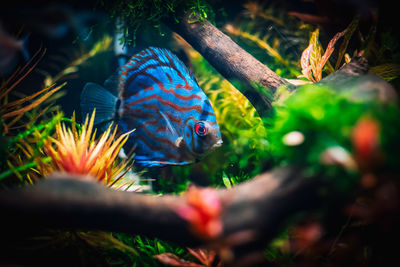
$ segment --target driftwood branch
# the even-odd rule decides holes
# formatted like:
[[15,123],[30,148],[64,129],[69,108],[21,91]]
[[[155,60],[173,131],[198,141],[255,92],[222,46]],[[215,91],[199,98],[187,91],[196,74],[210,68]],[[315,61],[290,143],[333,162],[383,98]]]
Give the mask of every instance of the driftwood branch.
[[[86,230],[102,230],[145,235],[149,237],[156,237],[175,242],[182,245],[191,246],[201,245],[210,242],[192,233],[187,222],[178,215],[177,210],[185,204],[184,196],[154,196],[128,192],[116,191],[105,187],[99,183],[82,180],[82,177],[76,177],[66,174],[48,178],[34,186],[12,191],[0,192],[0,209],[2,213],[2,229],[9,231],[21,229],[36,231],[42,228],[60,228]],[[221,190],[217,192],[223,207],[221,220],[223,225],[223,232],[217,239],[212,241],[220,245],[230,247],[237,251],[237,255],[248,254],[250,249],[263,249],[260,243],[264,245],[278,233],[286,219],[301,210],[308,210],[315,207],[318,199],[317,190],[319,184],[316,179],[301,179],[296,168],[286,168],[260,175],[251,181],[238,186],[230,190]]]
[[[177,24],[174,20],[169,21],[164,22],[174,31],[180,35],[190,44],[223,76],[230,81],[239,81],[244,86],[240,90],[246,96],[256,109],[258,113],[262,116],[271,108],[271,100],[267,96],[273,95],[277,88],[284,85],[289,86],[289,83],[236,44],[230,37],[226,35],[206,20],[203,21],[193,22],[193,18],[189,19],[189,14],[185,14]],[[255,88],[253,84],[258,84],[268,88],[264,90]],[[269,88],[270,92],[267,92]]]
[[319,84],[328,86],[335,91],[340,92],[347,90],[353,90],[352,98],[360,100],[377,100],[383,102],[391,102],[396,100],[397,93],[393,86],[381,78],[369,72],[369,65],[367,61],[364,57],[356,56],[347,64],[337,71],[329,75],[320,81]]

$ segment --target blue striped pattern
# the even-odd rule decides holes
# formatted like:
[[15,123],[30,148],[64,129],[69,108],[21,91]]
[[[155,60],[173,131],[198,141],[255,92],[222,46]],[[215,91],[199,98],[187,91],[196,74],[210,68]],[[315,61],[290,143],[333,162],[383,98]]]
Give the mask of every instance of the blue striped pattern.
[[[136,129],[130,136],[124,149],[129,152],[134,149],[136,162],[146,166],[161,166],[170,164],[179,165],[191,163],[197,158],[211,150],[222,142],[218,124],[210,102],[182,61],[169,51],[165,49],[150,47],[133,56],[119,71],[119,79],[118,90],[121,103],[119,111],[119,124],[125,133],[134,128]],[[200,121],[204,122],[207,127],[207,135],[201,137],[195,133],[195,125]]]

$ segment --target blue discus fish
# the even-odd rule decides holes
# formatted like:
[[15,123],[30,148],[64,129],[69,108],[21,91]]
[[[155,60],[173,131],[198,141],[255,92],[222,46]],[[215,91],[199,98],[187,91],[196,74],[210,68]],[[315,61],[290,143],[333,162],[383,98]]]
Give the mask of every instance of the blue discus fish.
[[114,121],[119,125],[123,132],[127,132],[136,129],[130,136],[124,147],[125,151],[135,151],[135,162],[148,167],[171,165],[183,165],[193,162],[222,144],[221,136],[214,111],[208,98],[200,88],[194,77],[178,57],[166,49],[150,47],[134,55],[125,65],[118,69],[116,74],[105,81],[104,87],[93,83],[86,83],[81,95],[81,108],[84,115],[91,112],[96,108],[95,124]]

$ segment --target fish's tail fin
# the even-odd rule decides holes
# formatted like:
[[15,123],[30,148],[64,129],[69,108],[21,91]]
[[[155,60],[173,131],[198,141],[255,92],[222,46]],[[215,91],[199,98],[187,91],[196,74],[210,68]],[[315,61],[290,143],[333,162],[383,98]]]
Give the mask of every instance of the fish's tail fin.
[[98,84],[89,82],[84,87],[81,94],[81,101],[80,103],[83,120],[87,114],[91,114],[95,108],[96,109],[96,113],[94,121],[94,125],[113,121],[117,116],[117,112],[119,99],[107,90]]

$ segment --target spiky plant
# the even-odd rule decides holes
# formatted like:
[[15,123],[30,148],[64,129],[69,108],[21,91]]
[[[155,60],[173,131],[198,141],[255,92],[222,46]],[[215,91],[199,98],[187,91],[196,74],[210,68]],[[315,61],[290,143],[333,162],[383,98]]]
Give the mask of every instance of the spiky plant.
[[118,162],[117,157],[120,150],[133,130],[117,137],[117,127],[109,126],[99,139],[95,140],[96,130],[93,129],[95,114],[95,110],[91,117],[87,116],[85,121],[80,130],[75,126],[75,120],[73,115],[71,128],[67,128],[64,123],[59,122],[56,126],[56,138],[51,137],[45,142],[44,151],[53,160],[45,165],[43,169],[47,174],[56,171],[66,172],[71,174],[90,175],[99,181],[111,187],[121,185],[122,178],[129,168],[131,164],[131,160],[125,160]]

